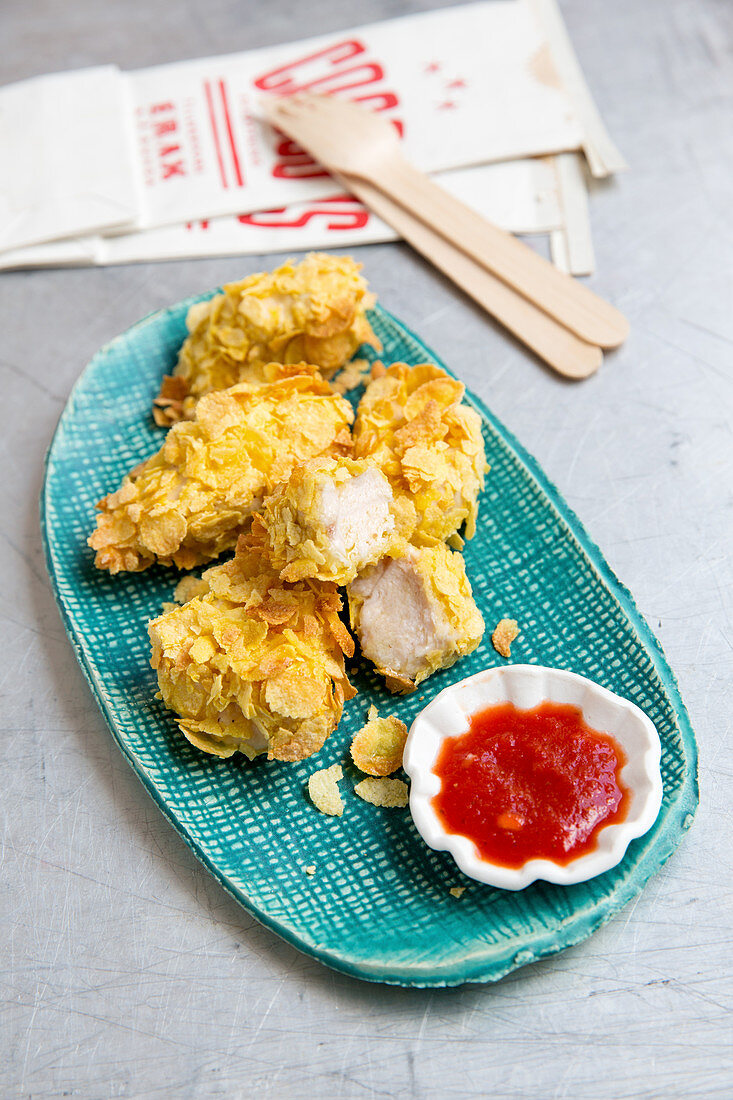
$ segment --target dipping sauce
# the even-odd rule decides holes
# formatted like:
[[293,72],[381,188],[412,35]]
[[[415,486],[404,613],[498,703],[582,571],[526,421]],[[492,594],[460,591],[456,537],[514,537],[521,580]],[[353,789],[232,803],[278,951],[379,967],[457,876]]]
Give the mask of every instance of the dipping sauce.
[[442,779],[441,790],[431,801],[446,831],[467,837],[475,843],[481,858],[515,869],[532,858],[543,858],[564,865],[595,848],[601,828],[625,819],[630,795],[618,777],[627,759],[615,739],[586,725],[578,707],[545,702],[530,710],[520,710],[510,703],[491,706],[473,715],[468,732],[445,741],[432,770]]

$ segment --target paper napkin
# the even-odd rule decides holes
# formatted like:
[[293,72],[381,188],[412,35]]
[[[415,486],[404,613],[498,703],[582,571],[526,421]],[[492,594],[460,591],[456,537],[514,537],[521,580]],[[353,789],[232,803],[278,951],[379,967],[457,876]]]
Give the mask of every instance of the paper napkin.
[[134,157],[131,139],[131,119],[126,82],[113,65],[73,72],[37,77],[0,89],[0,249],[13,249],[44,241],[133,225],[139,218],[140,200],[135,181]]
[[[207,256],[222,256],[349,247],[397,239],[394,231],[351,196],[342,195],[265,211],[201,220],[106,238],[100,236],[57,242],[0,255],[0,267],[39,266],[69,266],[88,263],[101,265]],[[517,233],[545,233],[564,230],[566,213],[553,158],[520,160],[441,173],[436,178],[447,190],[502,227]]]
[[[58,264],[103,263],[348,245],[395,238],[393,232],[356,203],[344,208],[340,186],[294,143],[270,128],[261,118],[262,97],[309,91],[352,99],[390,119],[403,136],[407,154],[425,171],[446,173],[446,185],[483,214],[514,232],[550,232],[554,260],[575,274],[590,271],[593,264],[585,182],[578,151],[582,149],[594,174],[605,175],[624,164],[603,126],[568,39],[555,0],[482,0],[468,5],[413,15],[290,44],[122,73],[111,67],[30,80],[0,92],[0,136],[13,151],[0,168],[0,267]],[[542,172],[552,175],[552,185],[541,183]]]

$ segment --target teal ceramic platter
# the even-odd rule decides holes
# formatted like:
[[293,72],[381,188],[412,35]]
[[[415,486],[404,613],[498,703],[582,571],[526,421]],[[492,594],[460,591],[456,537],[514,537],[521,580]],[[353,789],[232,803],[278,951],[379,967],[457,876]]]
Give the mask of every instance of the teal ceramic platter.
[[[414,986],[441,986],[498,979],[513,969],[581,941],[628,902],[670,855],[692,820],[697,802],[696,746],[685,708],[663,653],[634,604],[580,524],[530,456],[479,400],[471,399],[483,418],[487,457],[491,467],[481,505],[478,532],[465,551],[467,571],[488,628],[481,648],[404,699],[390,696],[370,668],[357,663],[351,673],[359,695],[348,704],[341,725],[316,757],[295,765],[236,757],[222,761],[198,752],[178,732],[171,715],[154,697],[157,683],[150,665],[146,624],[170,598],[177,576],[164,568],[114,578],[96,570],[85,540],[94,523],[95,501],[118,486],[125,473],[159,447],[163,437],[148,414],[162,376],[174,367],[191,300],[150,316],[104,347],[93,359],[74,388],[50,448],[42,500],[42,521],[49,570],[72,645],[116,741],[156,802],[203,863],[250,913],[292,944],[337,970],[368,980]],[[349,742],[373,703],[409,723],[431,696],[455,681],[503,661],[491,647],[490,630],[503,615],[518,619],[523,632],[512,648],[512,661],[568,668],[639,704],[656,725],[661,738],[664,803],[654,828],[631,845],[619,866],[588,882],[567,888],[539,882],[518,893],[503,892],[463,877],[449,855],[426,848],[405,810],[374,808],[352,794],[358,775],[347,763]],[[384,361],[441,362],[417,337],[383,309],[370,318],[384,346]],[[344,816],[324,817],[307,800],[308,774],[338,761],[344,764]],[[467,887],[459,900],[448,892],[455,886]]]

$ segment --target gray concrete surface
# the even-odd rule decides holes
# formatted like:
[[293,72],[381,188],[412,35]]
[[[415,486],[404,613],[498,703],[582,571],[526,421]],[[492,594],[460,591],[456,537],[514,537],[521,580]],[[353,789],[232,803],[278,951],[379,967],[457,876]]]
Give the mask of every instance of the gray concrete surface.
[[[369,986],[330,972],[262,929],[226,896],[165,822],[113,744],[66,640],[45,572],[36,515],[44,452],[73,381],[96,348],[147,312],[271,262],[269,257],[0,275],[2,625],[3,849],[0,898],[2,1003],[0,1091],[5,1097],[447,1097],[567,1098],[730,1097],[733,1093],[731,1010],[731,575],[733,327],[731,217],[733,167],[731,5],[718,0],[567,0],[561,6],[598,103],[633,170],[592,197],[598,269],[592,284],[629,314],[632,337],[592,381],[568,385],[542,369],[403,245],[366,247],[359,257],[385,304],[423,335],[533,452],[590,531],[658,634],[678,678],[700,742],[702,804],[681,848],[635,902],[589,941],[491,986],[428,992]],[[0,83],[45,71],[108,61],[129,67],[264,44],[436,5],[426,0],[319,0],[298,7],[283,0],[148,1],[6,0],[0,11]]]

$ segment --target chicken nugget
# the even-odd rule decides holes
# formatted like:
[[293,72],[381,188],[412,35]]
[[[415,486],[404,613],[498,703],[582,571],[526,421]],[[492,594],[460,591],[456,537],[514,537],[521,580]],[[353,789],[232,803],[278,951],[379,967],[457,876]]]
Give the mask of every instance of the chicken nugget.
[[87,542],[96,551],[95,566],[112,572],[144,570],[155,562],[187,569],[211,560],[236,544],[238,534],[250,524],[251,516],[274,486],[289,476],[295,464],[322,453],[347,454],[351,446],[349,427],[354,413],[346,400],[330,391],[327,383],[313,376],[303,375],[259,385],[246,383],[206,395],[197,405],[195,421],[174,425],[160,450],[126,477],[120,489],[100,501],[96,529]]
[[354,429],[354,458],[370,457],[378,464],[390,481],[396,493],[409,496],[415,506],[419,521],[412,541],[419,545],[430,545],[449,539],[457,540],[457,532],[465,523],[465,538],[471,538],[475,532],[478,495],[483,486],[487,468],[479,414],[462,402],[466,388],[433,364],[408,365],[397,362],[369,384],[359,404]]
[[210,754],[226,758],[238,751],[251,758],[265,752],[270,760],[298,761],[318,751],[340,721],[344,701],[355,694],[344,670],[344,655],[353,655],[353,642],[338,616],[342,601],[334,585],[313,581],[284,584],[270,566],[266,548],[251,535],[241,537],[233,560],[211,568],[202,575],[209,591],[153,620],[148,627],[152,648],[151,665],[157,672],[160,695],[167,708],[175,712],[180,730],[193,745]]
[[190,308],[187,318],[188,337],[182,346],[174,375],[166,378],[153,408],[156,422],[163,425],[191,416],[197,400],[204,394],[229,387],[240,382],[261,380],[262,365],[277,362],[298,371],[301,361],[316,364],[326,378],[349,361],[360,345],[367,343],[378,349],[380,345],[365,315],[376,299],[359,273],[361,266],[349,258],[313,252],[297,265],[290,260],[271,273],[258,273],[224,287],[223,292]]
[[388,556],[362,573],[348,588],[351,625],[358,637],[363,654],[384,677],[390,690],[408,693],[436,670],[447,667],[477,647],[483,635],[484,621],[473,599],[462,555],[441,543],[432,547],[404,546],[402,552]]
[[395,499],[391,485],[379,468],[369,460],[354,461],[346,457],[322,456],[297,466],[288,481],[280,484],[266,500],[255,522],[263,526],[275,561],[282,564],[281,578],[291,580],[313,577],[343,585],[349,583],[367,566],[377,561],[412,533],[416,520],[414,506],[405,498]]

